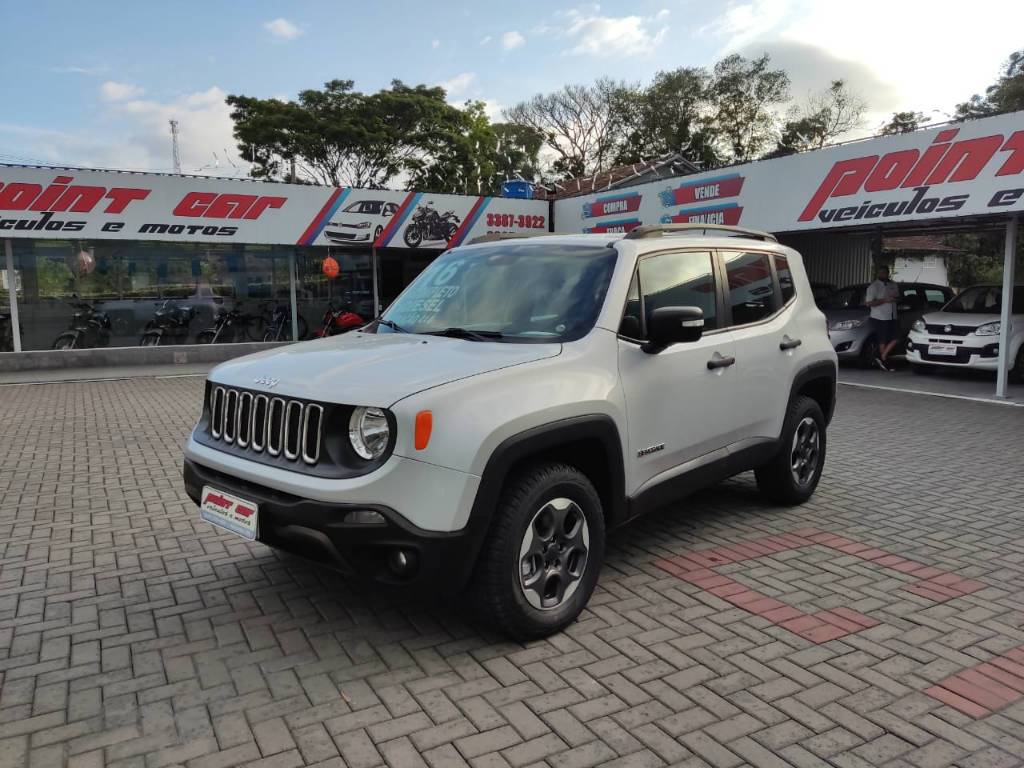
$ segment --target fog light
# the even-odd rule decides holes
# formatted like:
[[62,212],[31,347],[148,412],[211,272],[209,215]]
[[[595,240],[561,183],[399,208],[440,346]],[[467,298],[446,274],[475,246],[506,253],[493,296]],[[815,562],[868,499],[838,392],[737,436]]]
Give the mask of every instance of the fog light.
[[353,525],[386,525],[386,520],[379,512],[372,510],[353,510],[346,513],[343,519],[343,523]]
[[395,549],[390,552],[388,556],[388,566],[396,576],[406,576],[412,573],[415,569],[417,562],[416,553],[410,550],[400,549]]
[[913,350],[914,348],[914,344],[913,342],[908,340],[906,346],[907,350]]

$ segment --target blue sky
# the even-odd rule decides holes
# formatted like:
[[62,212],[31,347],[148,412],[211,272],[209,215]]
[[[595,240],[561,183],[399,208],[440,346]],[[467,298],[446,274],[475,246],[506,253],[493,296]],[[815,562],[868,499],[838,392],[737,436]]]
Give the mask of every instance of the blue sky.
[[234,148],[224,98],[227,93],[287,97],[332,78],[350,78],[363,90],[376,90],[396,77],[410,83],[446,84],[452,101],[486,99],[493,112],[540,91],[605,75],[643,82],[660,69],[711,63],[731,50],[753,56],[766,50],[790,72],[797,101],[835,77],[846,77],[870,104],[864,131],[869,131],[895,109],[946,110],[992,81],[1001,61],[1024,40],[1017,39],[1024,24],[1024,4],[974,0],[971,13],[954,20],[931,3],[864,0],[856,4],[802,0],[706,1],[656,0],[599,5],[559,1],[497,5],[474,2],[190,2],[0,2],[5,34],[0,59],[0,162],[25,161],[161,170],[171,166],[167,120],[174,116],[181,124],[184,170],[232,175],[245,172]]

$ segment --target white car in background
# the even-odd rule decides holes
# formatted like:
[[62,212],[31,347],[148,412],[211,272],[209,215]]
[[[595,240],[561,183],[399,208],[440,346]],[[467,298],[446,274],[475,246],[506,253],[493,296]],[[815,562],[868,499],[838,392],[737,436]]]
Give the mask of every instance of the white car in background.
[[[998,368],[1002,286],[985,284],[967,288],[938,312],[929,312],[915,322],[909,335],[907,359],[915,373],[929,373],[939,366],[994,370]],[[1024,285],[1018,285],[1014,288],[1010,339],[1011,380],[1024,384]]]
[[360,200],[351,203],[339,213],[337,218],[328,223],[324,233],[327,239],[337,245],[370,245],[379,237],[399,207],[397,203],[381,200]]

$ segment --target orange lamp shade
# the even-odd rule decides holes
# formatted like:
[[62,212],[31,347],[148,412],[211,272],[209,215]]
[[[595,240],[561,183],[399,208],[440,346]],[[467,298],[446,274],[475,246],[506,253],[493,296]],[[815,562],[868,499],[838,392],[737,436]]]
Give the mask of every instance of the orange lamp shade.
[[329,256],[323,260],[322,267],[322,271],[324,275],[330,278],[336,278],[340,272],[340,267],[337,261],[332,257]]
[[429,443],[432,430],[432,412],[428,410],[418,412],[415,419],[414,446],[416,450],[424,450]]

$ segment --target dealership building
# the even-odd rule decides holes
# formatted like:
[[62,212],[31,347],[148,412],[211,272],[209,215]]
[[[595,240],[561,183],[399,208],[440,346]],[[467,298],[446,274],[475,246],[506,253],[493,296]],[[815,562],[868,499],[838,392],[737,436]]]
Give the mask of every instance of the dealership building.
[[[887,237],[998,229],[1006,233],[1000,357],[1005,358],[1019,216],[1024,210],[1024,111],[697,173],[685,163],[657,163],[570,184],[573,194],[550,199],[467,196],[313,186],[160,174],[0,165],[0,351],[0,364],[51,350],[70,333],[78,340],[74,349],[138,347],[160,311],[187,306],[191,313],[169,339],[186,354],[201,333],[217,326],[217,314],[234,312],[232,326],[216,337],[219,343],[312,336],[328,309],[346,308],[367,319],[379,313],[439,252],[490,232],[624,232],[642,224],[681,223],[740,225],[770,231],[803,254],[811,280],[838,285],[867,281]],[[1001,359],[1000,390],[1012,360]]]

